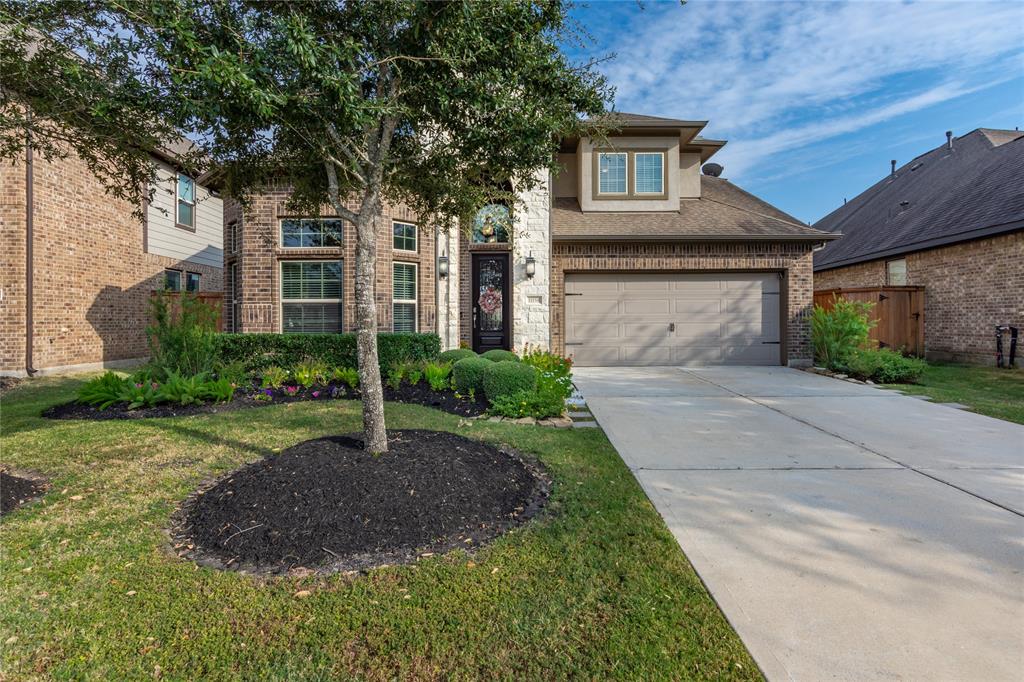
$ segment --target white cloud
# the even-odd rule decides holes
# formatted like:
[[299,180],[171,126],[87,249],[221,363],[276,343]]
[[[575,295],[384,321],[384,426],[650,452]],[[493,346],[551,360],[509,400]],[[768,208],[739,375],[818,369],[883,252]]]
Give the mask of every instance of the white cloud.
[[626,30],[618,29],[617,59],[604,69],[617,88],[618,109],[685,118],[710,119],[706,134],[731,140],[720,156],[734,179],[782,149],[793,150],[963,96],[1024,73],[1024,3],[942,2],[825,2],[803,3],[765,2],[694,2],[681,8],[675,4],[649,4]]

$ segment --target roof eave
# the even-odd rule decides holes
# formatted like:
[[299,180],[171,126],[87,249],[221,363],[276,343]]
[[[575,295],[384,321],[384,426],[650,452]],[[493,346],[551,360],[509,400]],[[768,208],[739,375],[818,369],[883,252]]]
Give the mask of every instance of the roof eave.
[[705,242],[712,241],[717,242],[728,241],[733,242],[756,241],[760,242],[781,241],[793,241],[822,242],[837,239],[842,235],[832,234],[770,235],[717,235],[713,234],[701,235],[641,235],[635,234],[613,235],[562,235],[554,234],[551,240],[556,242],[563,241],[577,242],[583,241],[684,241]]
[[973,240],[1012,232],[1024,229],[1024,220],[1019,220],[957,234],[891,248],[859,255],[836,261],[813,266],[815,272],[830,270],[898,255],[902,255]]

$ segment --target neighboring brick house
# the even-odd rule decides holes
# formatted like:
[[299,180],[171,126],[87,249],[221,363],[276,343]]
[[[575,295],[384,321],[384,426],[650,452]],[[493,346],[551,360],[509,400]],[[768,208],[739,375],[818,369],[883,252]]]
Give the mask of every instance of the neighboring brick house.
[[166,286],[209,292],[222,291],[222,201],[207,188],[177,173],[171,151],[155,156],[159,180],[144,221],[133,215],[134,205],[106,194],[80,157],[73,155],[51,161],[27,154],[19,163],[0,165],[0,375],[23,376],[30,373],[129,365],[147,357],[147,300],[153,291]]
[[[837,236],[816,231],[717,176],[721,168],[712,163],[701,176],[700,166],[726,143],[697,136],[706,123],[620,113],[618,133],[599,148],[587,139],[564,139],[558,159],[565,170],[553,179],[542,174],[538,189],[521,195],[515,207],[487,205],[462,229],[438,232],[401,208],[387,208],[380,220],[377,292],[380,330],[437,331],[445,348],[465,344],[479,351],[535,345],[574,355],[578,364],[632,365],[709,363],[810,365],[809,318],[812,301],[812,250]],[[286,213],[287,189],[261,194],[244,217],[229,206],[225,224],[229,328],[238,331],[352,331],[354,236],[341,220],[308,220]]]
[[948,133],[946,143],[896,168],[885,178],[814,225],[824,231],[842,233],[843,237],[814,255],[815,290],[910,285],[925,287],[925,348],[928,359],[991,363],[995,350],[994,331],[997,325],[1010,325],[1024,329],[1024,133],[1014,130],[978,129],[956,140]]

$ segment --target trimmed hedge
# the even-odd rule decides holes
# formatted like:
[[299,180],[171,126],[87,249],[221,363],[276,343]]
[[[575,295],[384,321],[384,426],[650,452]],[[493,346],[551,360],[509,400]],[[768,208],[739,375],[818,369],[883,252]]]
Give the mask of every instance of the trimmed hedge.
[[454,363],[466,358],[474,357],[478,357],[477,353],[469,349],[458,348],[441,352],[438,357],[438,361],[444,363]]
[[469,357],[458,361],[452,366],[452,376],[456,391],[463,395],[467,395],[472,391],[479,396],[483,390],[483,378],[486,370],[494,364],[480,357]]
[[513,352],[501,349],[491,349],[480,356],[492,362],[499,362],[512,361],[517,362],[521,359]]
[[535,368],[517,361],[502,361],[493,363],[483,372],[483,386],[486,397],[490,401],[513,395],[522,392],[531,392],[535,390],[537,385],[537,372]]
[[[357,367],[357,338],[355,333],[333,334],[275,334],[271,333],[235,334],[217,334],[217,348],[220,361],[225,364],[240,362],[249,372],[259,372],[270,366],[292,367],[306,360],[320,361],[330,367]],[[436,334],[422,333],[379,333],[377,337],[379,362],[383,373],[396,364],[425,361],[437,357],[440,350],[440,339]]]

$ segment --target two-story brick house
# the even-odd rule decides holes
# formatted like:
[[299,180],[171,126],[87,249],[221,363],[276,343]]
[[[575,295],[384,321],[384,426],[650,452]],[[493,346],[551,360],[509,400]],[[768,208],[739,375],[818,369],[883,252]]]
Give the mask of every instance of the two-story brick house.
[[[837,235],[815,230],[719,177],[720,166],[700,167],[726,143],[698,137],[705,123],[620,113],[618,133],[601,146],[588,139],[564,139],[557,159],[564,171],[550,179],[545,171],[538,189],[522,195],[516,206],[487,205],[457,231],[439,231],[400,207],[387,207],[380,218],[376,291],[380,331],[437,331],[445,348],[464,344],[479,350],[537,345],[573,355],[578,364],[639,365],[706,364],[810,364],[809,317],[812,301],[812,250]],[[257,196],[246,216],[230,205],[225,212],[228,329],[241,332],[337,332],[354,330],[354,235],[341,220],[289,215],[286,187]]]
[[18,376],[34,373],[132,365],[147,357],[147,301],[153,291],[165,289],[217,292],[222,290],[223,201],[205,184],[179,172],[173,150],[161,150],[152,156],[158,171],[152,199],[143,208],[144,220],[133,214],[136,206],[106,194],[84,162],[74,154],[47,162],[27,151],[20,163],[0,165],[0,374]]

